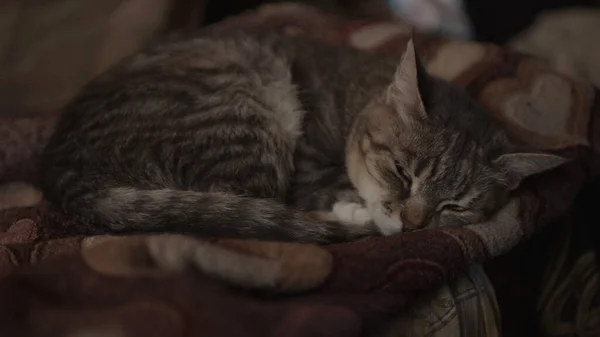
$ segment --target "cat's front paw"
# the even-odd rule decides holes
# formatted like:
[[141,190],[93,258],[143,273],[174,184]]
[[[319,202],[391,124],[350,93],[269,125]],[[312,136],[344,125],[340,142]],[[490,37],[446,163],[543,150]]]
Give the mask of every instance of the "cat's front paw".
[[336,220],[345,224],[361,226],[366,226],[372,222],[372,218],[369,210],[363,205],[359,203],[341,201],[337,201],[332,207],[331,214]]
[[371,208],[371,215],[374,223],[378,227],[382,234],[386,236],[398,233],[402,231],[403,227],[403,223],[399,220],[394,220],[383,211],[383,208],[379,205],[373,205]]

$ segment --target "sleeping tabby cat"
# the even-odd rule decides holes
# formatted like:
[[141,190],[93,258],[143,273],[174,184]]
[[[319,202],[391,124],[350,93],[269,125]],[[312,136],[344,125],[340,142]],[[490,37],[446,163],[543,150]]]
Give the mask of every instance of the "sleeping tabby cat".
[[398,60],[341,47],[275,34],[230,32],[159,43],[125,61],[89,84],[66,108],[43,155],[43,188],[47,198],[78,218],[80,227],[70,230],[87,233],[171,232],[322,243],[355,239],[359,237],[445,225],[462,225],[484,221],[504,204],[508,194],[524,178],[564,163],[562,158],[546,154],[515,151],[504,134],[462,90],[426,73],[410,40],[398,65]]

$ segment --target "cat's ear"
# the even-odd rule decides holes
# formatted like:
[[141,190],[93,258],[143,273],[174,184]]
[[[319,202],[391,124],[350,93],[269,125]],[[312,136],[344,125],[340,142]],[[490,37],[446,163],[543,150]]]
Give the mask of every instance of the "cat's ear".
[[521,181],[526,177],[552,169],[563,164],[570,159],[550,154],[536,153],[512,153],[499,156],[494,162],[510,172],[514,179],[511,183],[511,188],[516,188]]
[[408,123],[415,121],[417,119],[424,119],[427,117],[423,97],[422,88],[427,84],[425,82],[427,74],[418,57],[415,50],[413,39],[411,38],[408,42],[399,64],[396,70],[393,82],[388,89],[388,103],[394,107],[403,122]]

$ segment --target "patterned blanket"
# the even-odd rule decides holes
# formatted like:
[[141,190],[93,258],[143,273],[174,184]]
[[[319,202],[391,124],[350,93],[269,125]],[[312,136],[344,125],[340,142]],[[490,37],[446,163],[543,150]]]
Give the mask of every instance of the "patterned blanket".
[[[572,158],[569,164],[526,181],[507,206],[490,222],[459,228],[445,228],[367,239],[344,244],[325,246],[165,235],[114,237],[70,237],[60,229],[70,219],[45,202],[38,191],[20,183],[10,183],[0,188],[0,336],[359,336],[411,308],[420,297],[446,284],[474,265],[504,253],[565,212],[584,183],[600,171],[599,139],[595,131],[600,119],[600,101],[597,90],[588,84],[554,72],[543,61],[495,46],[416,35],[416,47],[431,72],[466,88],[509,132],[513,138]],[[222,22],[218,26],[250,27],[259,25],[281,30],[289,34],[301,34],[335,44],[346,44],[377,53],[401,55],[410,29],[399,22],[348,21],[329,16],[307,7],[285,4],[265,6]],[[36,181],[36,157],[52,129],[54,116],[41,118],[5,118],[0,120],[0,181]]]

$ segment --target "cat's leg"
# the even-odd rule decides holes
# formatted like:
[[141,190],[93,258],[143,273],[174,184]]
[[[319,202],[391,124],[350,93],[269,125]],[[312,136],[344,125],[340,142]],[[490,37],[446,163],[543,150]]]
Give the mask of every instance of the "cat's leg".
[[332,217],[341,222],[356,225],[367,225],[373,221],[371,214],[367,207],[363,204],[359,203],[342,201],[337,201],[332,207],[330,211]]
[[[319,183],[309,184],[294,184],[293,193],[290,202],[297,206],[310,212],[320,217],[333,221],[337,221],[352,226],[367,226],[372,224],[372,218],[370,212],[364,203],[364,201],[360,196],[349,180],[343,169],[333,169],[320,171],[321,175],[318,179],[314,179]],[[296,180],[302,180],[302,172],[298,172],[296,176]],[[319,173],[312,172],[313,178]]]

